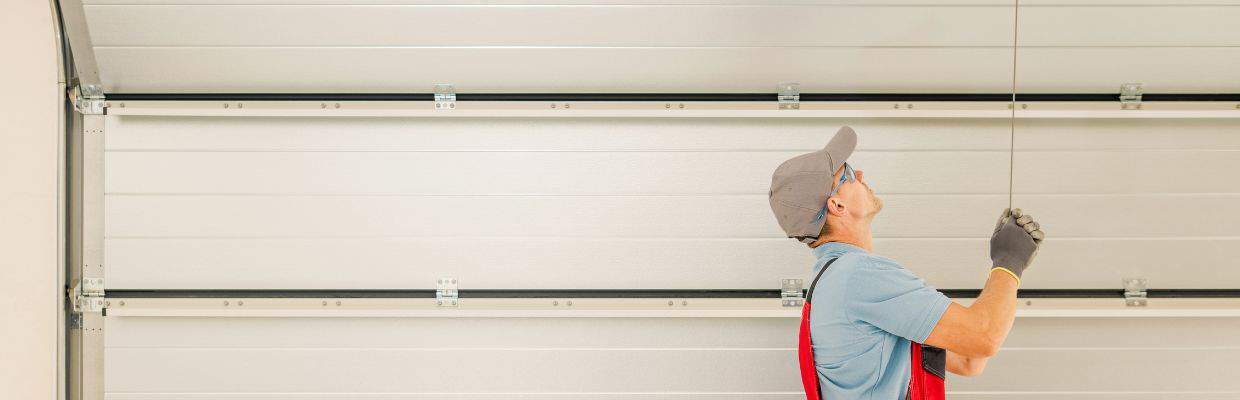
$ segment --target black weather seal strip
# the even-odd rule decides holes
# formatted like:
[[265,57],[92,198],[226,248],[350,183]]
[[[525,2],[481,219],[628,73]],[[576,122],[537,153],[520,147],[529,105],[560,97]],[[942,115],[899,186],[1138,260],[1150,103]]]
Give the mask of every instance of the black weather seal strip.
[[[510,93],[456,93],[456,101],[659,101],[678,102],[693,101],[700,102],[777,101],[777,94],[773,93]],[[104,96],[109,100],[120,101],[399,101],[434,101],[434,95],[430,93],[109,93]],[[804,93],[799,96],[802,102],[891,101],[902,102],[1010,102],[1013,95],[1001,93]],[[1035,102],[1059,102],[1082,101],[1098,102],[1119,101],[1119,95],[1114,93],[1024,93],[1016,95],[1016,101]],[[1240,101],[1240,93],[1195,93],[1173,94],[1145,93],[1142,101]]]
[[[238,290],[169,290],[112,289],[105,291],[108,298],[435,298],[435,290],[274,290],[260,289]],[[729,290],[677,290],[673,289],[597,290],[526,290],[474,289],[459,291],[459,298],[684,298],[780,298],[780,291],[739,289]],[[1018,291],[1019,298],[1124,298],[1123,290],[1109,289],[1023,289]],[[1240,298],[1240,289],[1154,289],[1147,291],[1147,298]],[[952,298],[976,298],[982,291],[975,289],[943,289],[942,293]]]

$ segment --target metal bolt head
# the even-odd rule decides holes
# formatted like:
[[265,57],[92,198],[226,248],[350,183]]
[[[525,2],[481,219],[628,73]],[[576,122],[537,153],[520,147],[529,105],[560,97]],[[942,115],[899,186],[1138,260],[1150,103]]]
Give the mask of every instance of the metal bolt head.
[[553,306],[558,306],[559,304],[559,302],[557,301],[553,301]]
[[687,299],[686,301],[682,301],[682,306],[687,306],[688,304]]
[[1025,104],[1021,104],[1021,109],[1028,109],[1028,105],[1027,103]]
[[342,302],[340,301],[336,301],[336,306],[341,306]]
[[682,103],[681,103],[677,106],[681,109],[684,109],[685,107],[686,106]]
[[334,108],[338,109],[342,107],[341,106],[340,103],[335,103],[334,106]]
[[671,104],[670,103],[666,103],[665,106],[665,108],[669,109],[671,108]]
[[122,301],[119,302],[120,307],[121,306],[125,306],[126,302],[122,300]]
[[570,300],[571,301],[567,301],[566,304],[568,306],[572,306],[573,304],[574,303]]
[[238,103],[237,108],[243,108],[243,104],[242,103]]
[[326,109],[327,108],[327,104],[325,103],[321,103],[321,107],[322,109]]
[[674,302],[672,301],[668,301],[668,306],[674,306]]
[[224,103],[223,106],[223,108],[227,109],[228,108],[231,106],[227,103]]
[[244,304],[244,302],[242,301],[238,301],[237,304],[239,306],[243,306]]
[[571,105],[567,103],[564,106],[565,109],[567,109],[571,107]]
[[328,304],[328,302],[326,301],[322,301],[322,306],[327,306]]
[[554,109],[558,107],[557,106],[555,103],[551,103],[550,106],[550,108]]
[[223,304],[224,306],[228,306],[229,305],[229,301],[224,301]]

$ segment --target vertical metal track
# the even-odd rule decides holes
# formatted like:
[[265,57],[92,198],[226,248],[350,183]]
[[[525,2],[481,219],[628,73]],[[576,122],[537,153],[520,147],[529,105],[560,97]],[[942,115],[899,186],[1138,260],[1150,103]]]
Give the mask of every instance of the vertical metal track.
[[[65,284],[72,286],[87,278],[104,278],[103,251],[103,136],[105,115],[101,114],[84,115],[77,112],[67,111],[65,121],[68,146],[65,190],[68,198],[66,233],[68,259]],[[103,400],[105,392],[104,383],[104,319],[102,312],[73,313],[71,299],[67,299],[65,309],[67,330],[66,334],[65,396],[70,400]],[[80,0],[52,0],[59,21],[66,88],[88,89],[101,94],[102,88],[83,6]]]
[[[68,276],[70,284],[89,278],[104,278],[103,251],[103,115],[75,115],[73,120],[76,130],[70,134],[69,175],[70,210],[69,239],[70,266]],[[104,400],[104,315],[99,312],[83,312],[73,315],[68,338],[68,399],[73,400]]]

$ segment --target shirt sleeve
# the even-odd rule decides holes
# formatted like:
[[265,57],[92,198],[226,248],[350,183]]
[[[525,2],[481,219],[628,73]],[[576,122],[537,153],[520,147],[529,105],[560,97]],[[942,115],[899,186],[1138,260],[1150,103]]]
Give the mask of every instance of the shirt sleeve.
[[862,322],[915,342],[924,343],[951,302],[947,297],[903,267],[893,263],[866,260],[849,279],[845,298],[846,310],[851,319]]

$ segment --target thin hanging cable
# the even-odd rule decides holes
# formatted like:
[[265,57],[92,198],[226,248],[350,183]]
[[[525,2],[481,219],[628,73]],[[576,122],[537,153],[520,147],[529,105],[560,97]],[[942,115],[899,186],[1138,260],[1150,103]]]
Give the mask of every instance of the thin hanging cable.
[[1014,24],[1012,68],[1011,93],[1011,101],[1009,106],[1011,113],[1010,118],[1009,185],[1009,202],[1008,207],[1010,210],[1013,206],[1014,180],[1014,148],[1015,126],[1016,104],[1017,74],[1017,62],[1019,27],[1019,0],[1015,0]]

